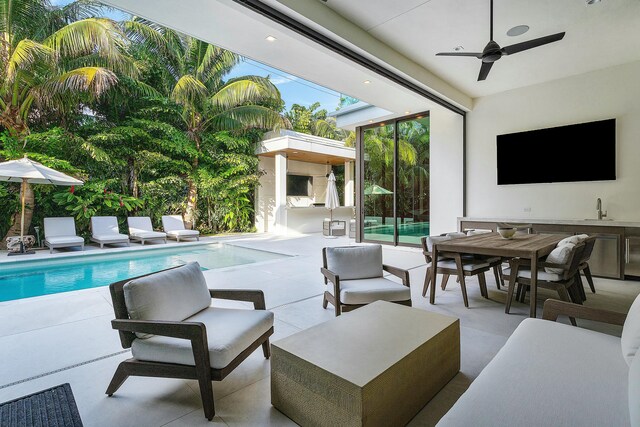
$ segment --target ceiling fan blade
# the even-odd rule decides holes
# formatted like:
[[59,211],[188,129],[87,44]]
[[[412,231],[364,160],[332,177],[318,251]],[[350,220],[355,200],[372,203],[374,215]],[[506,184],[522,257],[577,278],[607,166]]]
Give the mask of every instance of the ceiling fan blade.
[[483,62],[479,73],[478,80],[478,81],[482,81],[486,79],[493,65],[493,62]]
[[470,57],[477,57],[475,58],[481,59],[482,57],[482,53],[472,52],[440,52],[442,53],[437,53],[436,56],[449,56]]
[[561,40],[562,40],[566,33],[564,32],[559,33],[519,43],[507,46],[502,48],[503,53],[508,55],[516,53]]

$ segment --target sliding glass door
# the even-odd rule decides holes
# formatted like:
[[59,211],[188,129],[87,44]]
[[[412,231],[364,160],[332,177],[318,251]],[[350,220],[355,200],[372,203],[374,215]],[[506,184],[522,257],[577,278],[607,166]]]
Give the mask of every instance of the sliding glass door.
[[368,126],[360,129],[360,153],[362,153],[362,169],[361,192],[362,209],[361,226],[363,240],[384,243],[417,245],[422,236],[429,235],[429,116],[424,114],[390,122]]

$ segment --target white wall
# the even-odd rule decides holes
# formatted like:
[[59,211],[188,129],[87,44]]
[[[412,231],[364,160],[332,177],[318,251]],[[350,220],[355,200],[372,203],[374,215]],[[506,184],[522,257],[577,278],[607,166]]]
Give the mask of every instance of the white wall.
[[[640,220],[640,62],[628,64],[476,99],[474,108],[467,118],[467,217],[497,217],[567,219],[595,218],[596,197],[602,198],[604,210],[608,210],[610,217],[619,220]],[[617,181],[514,185],[498,186],[496,171],[496,135],[501,134],[604,119],[617,118]],[[568,167],[599,167],[595,165],[568,165]]]
[[457,218],[463,214],[463,119],[461,115],[439,108],[430,110],[430,234],[434,235],[457,230]]

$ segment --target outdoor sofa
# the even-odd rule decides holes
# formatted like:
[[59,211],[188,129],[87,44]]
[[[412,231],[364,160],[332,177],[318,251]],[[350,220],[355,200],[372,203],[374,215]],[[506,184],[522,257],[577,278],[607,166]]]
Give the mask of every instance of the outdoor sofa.
[[[543,319],[526,319],[517,328],[502,348],[437,425],[442,427],[463,426],[640,426],[640,355],[636,355],[640,342],[640,295],[634,302],[628,315],[591,308],[563,301],[547,300],[544,307]],[[559,315],[623,325],[622,338],[555,322]]]

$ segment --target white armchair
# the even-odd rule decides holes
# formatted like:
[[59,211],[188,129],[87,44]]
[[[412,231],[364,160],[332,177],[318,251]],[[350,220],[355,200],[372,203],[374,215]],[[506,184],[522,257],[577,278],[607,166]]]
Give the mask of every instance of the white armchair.
[[[328,287],[324,294],[323,303],[323,308],[327,308],[328,302],[335,306],[335,316],[378,300],[382,300],[411,306],[410,280],[408,271],[383,264],[382,259],[382,245],[371,245],[369,246],[331,247],[323,248],[323,265],[321,272]],[[385,271],[402,279],[402,284],[397,283],[382,276]]]

